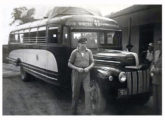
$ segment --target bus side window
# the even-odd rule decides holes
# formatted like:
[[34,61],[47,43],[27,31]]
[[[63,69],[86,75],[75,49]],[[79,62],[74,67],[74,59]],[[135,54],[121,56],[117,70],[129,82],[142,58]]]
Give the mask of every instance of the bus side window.
[[59,43],[58,40],[59,37],[58,32],[58,28],[56,27],[50,27],[48,31],[48,42],[51,43]]
[[24,33],[23,37],[23,41],[24,43],[28,43],[29,41],[29,33],[27,32],[28,33]]
[[36,43],[37,41],[37,28],[32,28],[30,31],[30,43]]
[[67,27],[63,27],[63,43],[64,45],[68,45],[69,43],[69,38],[68,40],[69,36],[69,28]]
[[114,38],[115,32],[108,32],[107,35],[107,44],[114,44]]
[[15,35],[11,33],[10,36],[10,41],[9,42],[11,43],[15,42]]
[[102,32],[100,33],[99,34],[99,38],[100,44],[105,44],[105,36],[103,32]]
[[30,42],[32,43],[36,43],[36,40],[37,32],[31,32],[30,35]]
[[23,43],[23,40],[24,34],[22,33],[19,34],[20,39],[20,43]]
[[37,43],[46,43],[46,26],[42,27],[41,26],[38,30],[37,41]]
[[15,43],[19,43],[19,34],[15,34]]
[[23,39],[23,43],[28,43],[29,41],[29,29],[25,29],[24,32]]

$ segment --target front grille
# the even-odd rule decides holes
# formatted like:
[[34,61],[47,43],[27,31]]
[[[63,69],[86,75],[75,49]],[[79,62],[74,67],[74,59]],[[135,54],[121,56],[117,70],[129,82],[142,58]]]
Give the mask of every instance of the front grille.
[[126,72],[127,76],[127,82],[128,94],[131,95],[137,94],[144,93],[149,91],[150,79],[150,74],[149,69],[147,70],[141,70],[130,72]]

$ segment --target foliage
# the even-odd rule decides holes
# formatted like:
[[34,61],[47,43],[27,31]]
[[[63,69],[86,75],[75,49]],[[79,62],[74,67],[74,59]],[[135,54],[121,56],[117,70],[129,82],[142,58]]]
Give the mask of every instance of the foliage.
[[12,13],[11,13],[13,21],[9,24],[11,25],[13,24],[17,21],[21,21],[20,22],[19,24],[23,24],[29,22],[35,21],[34,16],[35,12],[35,9],[34,8],[28,9],[25,7],[20,7],[18,8],[14,8]]

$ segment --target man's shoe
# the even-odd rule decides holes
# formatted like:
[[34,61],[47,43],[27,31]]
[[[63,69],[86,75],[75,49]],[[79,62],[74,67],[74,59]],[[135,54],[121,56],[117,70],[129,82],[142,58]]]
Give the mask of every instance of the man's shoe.
[[72,115],[78,115],[76,111],[72,111]]

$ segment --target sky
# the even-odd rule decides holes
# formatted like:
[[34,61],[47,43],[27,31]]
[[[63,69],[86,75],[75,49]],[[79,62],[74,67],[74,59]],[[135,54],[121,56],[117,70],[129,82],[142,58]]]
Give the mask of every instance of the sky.
[[2,44],[7,44],[8,42],[8,37],[10,30],[15,26],[12,26],[8,25],[12,22],[12,18],[11,14],[14,8],[20,7],[24,6],[30,9],[31,8],[35,8],[35,13],[34,17],[40,19],[42,19],[46,14],[49,10],[56,6],[71,6],[82,7],[96,9],[100,11],[103,16],[106,15],[113,13],[111,12],[116,12],[123,9],[133,5],[134,4],[99,4],[101,5],[95,4],[81,4],[83,5],[76,4],[78,5],[72,4],[68,5],[58,4],[39,4],[41,5],[35,4],[26,4],[28,3],[22,4],[7,4],[6,2],[7,6],[5,4],[3,7],[2,5],[0,9],[2,13],[1,12],[2,17],[0,18],[3,18],[0,24],[1,24],[2,27],[0,28],[3,28],[3,34],[1,34],[2,39],[2,41],[3,39]]

